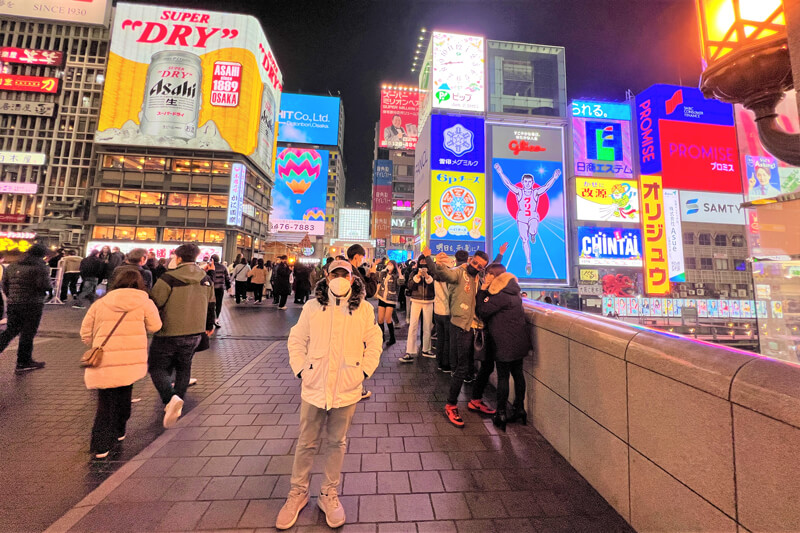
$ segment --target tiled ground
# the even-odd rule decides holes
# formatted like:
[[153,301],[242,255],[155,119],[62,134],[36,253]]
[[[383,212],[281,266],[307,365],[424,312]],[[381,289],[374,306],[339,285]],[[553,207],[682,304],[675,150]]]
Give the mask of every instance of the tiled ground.
[[[630,531],[629,527],[533,428],[514,425],[505,434],[496,430],[488,420],[462,409],[467,425],[462,430],[449,425],[442,413],[447,377],[435,370],[435,360],[422,359],[408,366],[396,363],[403,350],[398,344],[385,354],[377,374],[368,382],[374,397],[359,404],[350,432],[340,494],[348,516],[345,532]],[[299,381],[290,373],[285,341],[274,343],[191,412],[62,519],[52,530],[89,531],[118,531],[271,530],[287,491],[297,430],[299,403]],[[294,531],[328,531],[313,498],[301,514]],[[312,495],[318,492],[322,464],[320,455],[313,470]]]

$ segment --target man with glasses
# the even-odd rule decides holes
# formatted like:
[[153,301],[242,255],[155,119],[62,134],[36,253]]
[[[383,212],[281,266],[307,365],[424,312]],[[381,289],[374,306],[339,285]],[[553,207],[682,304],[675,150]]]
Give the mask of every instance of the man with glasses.
[[[476,295],[480,287],[480,275],[489,263],[489,257],[484,251],[477,251],[466,264],[450,269],[445,264],[448,257],[444,252],[437,254],[435,265],[437,279],[444,281],[450,286],[450,333],[451,353],[455,352],[455,366],[452,370],[450,388],[445,413],[451,423],[458,427],[464,427],[464,422],[458,412],[457,403],[463,384],[473,365],[473,336],[472,327],[475,316]],[[488,414],[494,412],[481,402],[475,409]],[[423,252],[423,256],[429,257],[431,252],[427,247]]]

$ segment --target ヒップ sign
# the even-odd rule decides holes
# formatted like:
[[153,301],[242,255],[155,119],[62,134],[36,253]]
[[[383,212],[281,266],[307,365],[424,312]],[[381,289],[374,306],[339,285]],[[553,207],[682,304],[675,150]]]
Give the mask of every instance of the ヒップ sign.
[[432,100],[433,108],[483,112],[485,106],[484,39],[481,37],[438,32],[434,32],[432,40],[433,55],[432,72]]

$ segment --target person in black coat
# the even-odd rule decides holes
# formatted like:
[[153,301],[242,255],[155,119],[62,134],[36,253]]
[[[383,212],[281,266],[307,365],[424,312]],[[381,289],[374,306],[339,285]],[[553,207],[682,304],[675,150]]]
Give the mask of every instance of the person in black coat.
[[291,282],[290,284],[291,269],[287,262],[287,256],[283,256],[279,257],[280,262],[276,266],[274,270],[273,293],[279,297],[279,309],[285,310],[288,297],[291,293]]
[[[507,423],[519,421],[527,425],[527,414],[524,408],[524,402],[526,387],[523,371],[523,359],[530,353],[531,345],[522,303],[521,290],[515,276],[507,272],[501,264],[494,263],[487,268],[484,282],[476,297],[476,314],[485,323],[485,331],[488,335],[487,342],[487,361],[491,357],[497,364],[497,407],[493,421],[495,425],[504,430]],[[511,412],[507,414],[506,408],[509,392],[509,375],[514,376],[515,398]],[[474,390],[479,386],[476,379]]]
[[295,298],[294,303],[299,304],[303,304],[307,301],[311,291],[311,269],[297,263],[294,269],[294,280],[293,287],[295,294]]

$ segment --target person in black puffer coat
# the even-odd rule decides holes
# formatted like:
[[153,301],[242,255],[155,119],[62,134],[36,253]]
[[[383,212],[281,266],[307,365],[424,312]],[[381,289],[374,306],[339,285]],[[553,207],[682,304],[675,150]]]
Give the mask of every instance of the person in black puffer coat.
[[[481,289],[476,296],[476,315],[484,321],[487,334],[487,360],[481,365],[481,374],[484,374],[484,365],[491,360],[495,360],[497,367],[497,407],[493,422],[504,431],[506,424],[521,420],[523,424],[527,424],[527,414],[524,408],[526,386],[522,368],[524,359],[532,348],[524,313],[520,288],[516,277],[506,271],[502,264],[495,263],[487,267],[485,279]],[[509,375],[514,376],[515,398],[511,412],[507,415],[506,408],[509,392]],[[479,375],[473,388],[473,398],[482,394],[485,383]]]
[[39,244],[34,244],[20,261],[5,268],[1,286],[7,298],[8,308],[8,321],[6,330],[0,335],[0,354],[16,336],[20,336],[15,373],[19,374],[44,367],[45,363],[32,360],[33,343],[43,312],[45,295],[51,287],[49,269],[44,260],[46,248]]
[[287,256],[283,256],[279,257],[280,262],[276,266],[274,270],[273,291],[275,295],[279,297],[279,309],[285,310],[288,297],[291,292],[291,284],[290,282],[291,270],[287,262]]
[[309,268],[299,264],[296,264],[294,270],[294,280],[293,287],[295,294],[294,304],[304,304],[308,299],[312,288],[310,276],[311,276],[311,272]]

